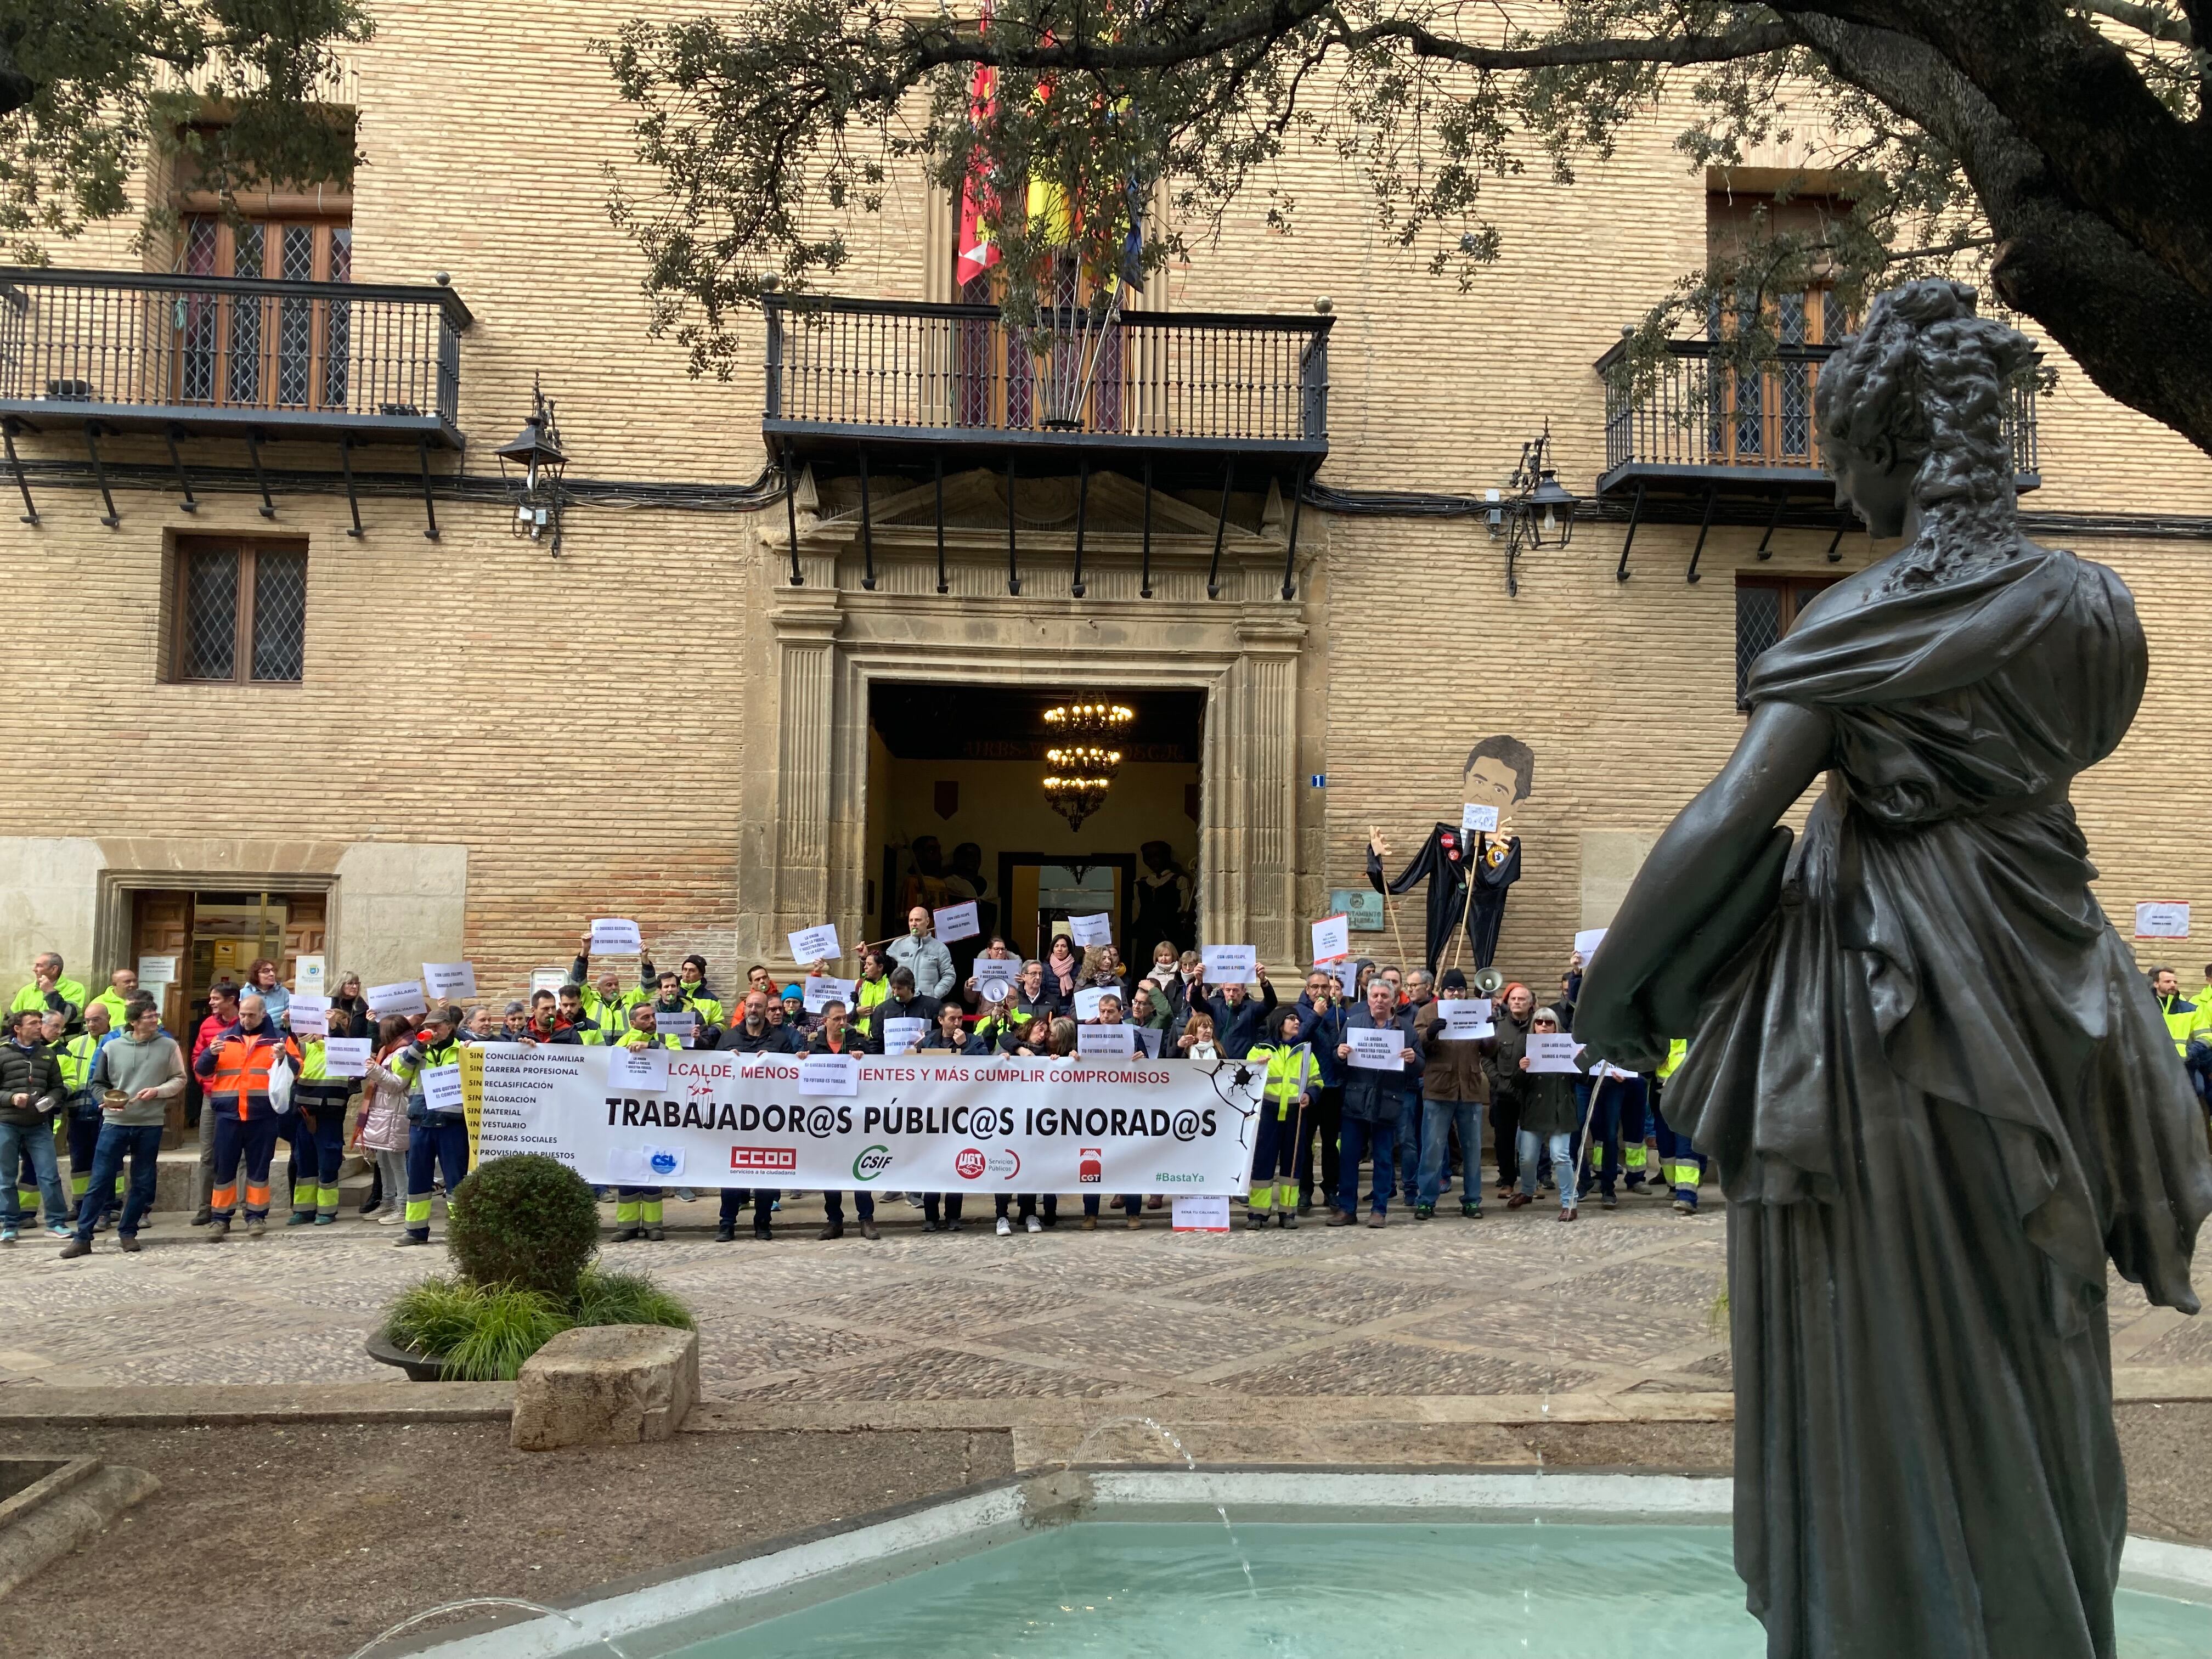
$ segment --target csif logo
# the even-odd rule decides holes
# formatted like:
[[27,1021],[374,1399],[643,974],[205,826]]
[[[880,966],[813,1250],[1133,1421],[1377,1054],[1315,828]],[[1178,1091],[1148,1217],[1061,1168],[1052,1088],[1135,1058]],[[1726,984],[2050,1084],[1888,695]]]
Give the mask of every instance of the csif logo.
[[879,1176],[890,1169],[893,1162],[893,1155],[887,1146],[878,1143],[862,1150],[854,1158],[851,1171],[856,1181],[871,1181]]

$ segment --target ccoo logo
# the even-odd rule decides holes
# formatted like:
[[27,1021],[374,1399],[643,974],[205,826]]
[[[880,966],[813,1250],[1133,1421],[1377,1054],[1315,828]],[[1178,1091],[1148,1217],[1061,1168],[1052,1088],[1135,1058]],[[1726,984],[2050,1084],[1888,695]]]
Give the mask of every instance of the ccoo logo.
[[865,1182],[875,1179],[890,1168],[893,1162],[893,1155],[886,1146],[877,1144],[866,1148],[856,1156],[852,1166],[852,1172],[855,1179]]

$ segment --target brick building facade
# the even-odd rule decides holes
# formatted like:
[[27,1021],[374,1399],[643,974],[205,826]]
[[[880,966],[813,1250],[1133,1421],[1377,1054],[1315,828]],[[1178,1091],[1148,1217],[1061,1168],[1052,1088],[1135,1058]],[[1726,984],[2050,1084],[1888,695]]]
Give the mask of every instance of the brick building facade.
[[[1761,453],[1651,477],[1639,510],[1595,363],[1644,307],[1702,257],[1716,197],[1759,184],[1686,172],[1657,121],[1570,189],[1525,179],[1487,185],[1506,250],[1465,295],[1374,230],[1354,183],[1319,155],[1283,164],[1302,206],[1293,234],[1269,231],[1256,198],[1139,303],[1147,316],[1289,317],[1316,338],[1327,297],[1325,497],[1296,504],[1304,458],[1239,459],[1236,430],[1144,487],[1137,449],[1066,441],[1021,452],[1010,593],[1006,466],[994,442],[895,432],[874,452],[865,524],[858,474],[869,422],[811,434],[793,501],[762,486],[766,325],[731,380],[689,377],[678,348],[648,337],[637,258],[607,216],[602,163],[627,164],[625,118],[590,46],[633,9],[584,0],[539,9],[527,52],[483,6],[387,0],[355,70],[365,165],[351,198],[268,203],[261,246],[133,253],[124,225],[54,250],[80,270],[208,272],[192,292],[98,288],[108,315],[39,289],[14,310],[14,442],[37,522],[1,526],[12,588],[4,693],[23,725],[0,822],[0,962],[57,948],[90,981],[145,952],[197,951],[200,980],[254,938],[381,981],[465,957],[492,996],[566,963],[586,917],[634,915],[664,961],[696,948],[725,985],[813,921],[873,937],[919,835],[976,842],[988,862],[1039,769],[1023,761],[950,812],[930,755],[890,755],[878,729],[884,699],[938,685],[1007,695],[988,736],[1031,744],[1019,693],[1202,697],[1202,714],[1160,745],[1159,823],[1115,820],[1028,849],[1080,862],[1162,839],[1194,871],[1202,935],[1291,961],[1335,889],[1359,887],[1370,826],[1404,854],[1458,806],[1468,748],[1493,732],[1520,736],[1536,757],[1498,965],[1548,984],[1577,929],[1603,926],[1650,841],[1736,741],[1739,641],[1794,604],[1790,589],[1854,570],[1880,550],[1834,520],[1781,424],[1802,387],[1768,379]],[[2063,361],[2038,411],[2030,532],[2114,565],[2136,591],[2153,653],[2149,693],[2125,745],[2075,791],[2108,909],[2200,896],[2192,734],[2208,622],[2212,461],[2108,399]],[[840,291],[909,307],[951,300],[951,205],[916,181],[860,234]],[[1403,494],[1480,498],[1548,422],[1562,481],[1585,502],[1571,541],[1506,557],[1483,518],[1403,505]],[[555,397],[569,463],[561,547],[518,537],[491,454],[529,414],[533,378]],[[191,340],[203,316],[260,330],[252,385],[196,384]],[[376,398],[378,317],[412,319],[424,396]],[[331,274],[342,252],[362,299],[346,305],[236,287],[243,275]],[[52,348],[103,327],[148,361]],[[1354,936],[1364,954],[1398,955],[1389,930]]]

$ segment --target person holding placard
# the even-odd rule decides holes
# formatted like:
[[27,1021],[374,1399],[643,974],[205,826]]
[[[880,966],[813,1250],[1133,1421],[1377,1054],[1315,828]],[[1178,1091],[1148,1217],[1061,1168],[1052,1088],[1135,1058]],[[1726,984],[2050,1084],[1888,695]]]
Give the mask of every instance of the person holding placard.
[[[1359,1168],[1364,1158],[1371,1156],[1375,1170],[1367,1225],[1378,1228],[1385,1225],[1388,1201],[1393,1189],[1393,1158],[1398,1115],[1404,1109],[1403,1070],[1391,1071],[1368,1063],[1347,1065],[1341,1128],[1340,1186],[1328,1226],[1358,1224]],[[1337,1053],[1340,1060],[1352,1062],[1356,1045],[1364,1050],[1370,1042],[1356,1034],[1376,1030],[1395,1033],[1400,1066],[1419,1066],[1422,1058],[1408,1017],[1396,1010],[1392,988],[1379,978],[1370,984],[1365,1005],[1349,1014]]]
[[1533,992],[1517,981],[1504,986],[1493,1006],[1502,1013],[1493,1022],[1496,1045],[1490,1064],[1492,1103],[1490,1114],[1498,1180],[1497,1196],[1510,1199],[1520,1179],[1518,1131],[1524,1083],[1520,1065],[1534,1010]]
[[[1532,1204],[1536,1197],[1540,1154],[1547,1156],[1558,1178],[1562,1223],[1577,1219],[1578,1211],[1572,1168],[1572,1142],[1577,1118],[1574,1085],[1577,1073],[1536,1071],[1528,1052],[1522,1052],[1516,1060],[1521,1077],[1518,1142],[1519,1188],[1508,1200],[1508,1207],[1516,1209]],[[1528,1036],[1532,1039],[1561,1035],[1557,1012],[1544,1007],[1533,1012]]]
[[237,1020],[237,988],[226,979],[210,987],[205,1000],[206,1013],[198,1023],[188,1059],[187,1077],[187,1105],[189,1112],[197,1099],[198,1161],[192,1188],[199,1202],[191,1225],[205,1226],[213,1220],[210,1202],[213,1183],[215,1127],[218,1117],[207,1109],[204,1091],[199,1089],[196,1068],[202,1054]]
[[[832,1002],[824,1011],[823,1025],[803,1052],[812,1054],[859,1055],[878,1050],[864,1032],[848,1024],[842,1003]],[[844,1228],[843,1194],[838,1189],[830,1189],[823,1192],[825,1224],[817,1235],[817,1240],[829,1241],[842,1237]],[[858,1188],[853,1191],[854,1209],[863,1238],[873,1241],[880,1237],[875,1220],[875,1196],[871,1190]]]
[[80,1205],[74,1238],[59,1253],[64,1260],[89,1253],[127,1157],[130,1169],[128,1191],[122,1202],[117,1243],[125,1253],[138,1253],[137,1231],[155,1199],[158,1158],[168,1103],[183,1096],[186,1067],[176,1041],[161,1030],[159,1007],[152,998],[141,996],[127,1005],[121,1036],[100,1049],[88,1083],[102,1103],[102,1120],[86,1194]]
[[331,1077],[326,1069],[325,1042],[329,1037],[349,1038],[354,1030],[349,1015],[334,1007],[326,1013],[325,1036],[296,1038],[301,1048],[301,1066],[293,1093],[289,1170],[292,1186],[292,1208],[287,1226],[333,1225],[337,1219],[340,1194],[339,1179],[344,1156],[343,1129],[348,1102],[359,1085],[354,1079]]
[[1262,963],[1255,963],[1253,972],[1263,994],[1261,1001],[1253,1002],[1243,982],[1228,982],[1209,994],[1201,982],[1192,989],[1191,1008],[1202,1009],[1212,1017],[1217,1046],[1224,1058],[1243,1060],[1265,1032],[1267,1018],[1276,1006],[1278,999]]
[[248,1237],[262,1237],[270,1202],[270,1172],[280,1122],[271,1097],[273,1074],[280,1065],[296,1072],[301,1057],[297,1043],[274,1027],[260,996],[250,992],[240,996],[238,1020],[203,1052],[195,1066],[207,1090],[203,1109],[217,1112],[214,1139],[214,1182],[210,1195],[210,1243],[226,1239],[238,1206],[238,1172],[242,1158],[246,1171],[245,1218]]
[[1440,1010],[1441,1001],[1464,999],[1468,988],[1465,974],[1455,967],[1442,975],[1440,1000],[1425,1003],[1413,1016],[1413,1029],[1421,1040],[1425,1058],[1422,1081],[1423,1128],[1414,1213],[1416,1220],[1432,1218],[1442,1190],[1450,1137],[1457,1135],[1461,1156],[1461,1213],[1468,1219],[1482,1217],[1481,1154],[1484,1118],[1491,1103],[1490,1065],[1498,1048],[1497,1038],[1453,1040]]
[[122,1027],[112,1022],[111,1005],[97,997],[82,1010],[83,1030],[74,1037],[65,1036],[69,1016],[59,1011],[50,1011],[45,1018],[41,1034],[62,1068],[67,1096],[62,1132],[66,1141],[70,1166],[70,1221],[74,1224],[89,1186],[103,1115],[100,1099],[89,1083],[100,1051],[119,1037]]
[[887,1052],[884,1042],[889,1021],[898,1019],[920,1020],[925,1030],[933,1026],[940,1004],[937,999],[919,993],[913,971],[902,964],[892,969],[888,979],[889,994],[868,1009],[866,1022],[868,1035],[879,1051]]
[[363,1073],[364,1108],[356,1132],[356,1146],[371,1155],[376,1169],[376,1190],[381,1199],[362,1212],[382,1225],[396,1224],[404,1219],[404,1200],[407,1184],[407,1158],[410,1142],[408,1079],[392,1068],[412,1038],[411,1021],[391,1015],[376,1026],[374,1048]]
[[424,1088],[425,1073],[459,1065],[463,1018],[459,1008],[448,1005],[432,1012],[426,1025],[396,1055],[391,1068],[407,1086],[410,1136],[406,1171],[405,1229],[398,1247],[428,1244],[434,1183],[441,1173],[449,1212],[453,1194],[467,1173],[468,1152],[465,1118],[460,1111],[430,1107]]
[[571,965],[568,980],[579,988],[580,1000],[586,1014],[609,1042],[618,1042],[628,1028],[627,1011],[629,1006],[648,999],[652,993],[649,984],[625,992],[618,971],[604,967],[594,980],[589,971],[592,937],[588,930],[581,936],[580,949]]
[[[790,1028],[772,1024],[768,1017],[770,993],[756,986],[747,991],[735,1018],[715,1042],[716,1050],[744,1054],[798,1054],[804,1046]],[[771,1217],[780,1200],[780,1189],[726,1187],[720,1188],[720,1207],[716,1235],[717,1242],[734,1242],[736,1218],[749,1200],[753,1207],[752,1237],[758,1242],[772,1238]]]
[[1325,1206],[1331,1202],[1340,1178],[1343,1064],[1337,1057],[1350,1007],[1335,976],[1318,965],[1309,975],[1297,1006],[1304,1018],[1300,1040],[1310,1046],[1319,1073],[1304,1133],[1309,1144],[1301,1148],[1297,1214],[1310,1215],[1316,1184],[1316,1166],[1310,1143],[1316,1136],[1319,1143],[1318,1185]]
[[1115,946],[1109,942],[1088,948],[1078,979],[1079,988],[1103,988],[1112,989],[1121,1002],[1127,1004],[1128,974]]
[[[639,987],[672,1012],[688,1005],[698,1014],[702,1024],[720,1027],[726,1018],[723,1003],[713,994],[706,979],[707,959],[695,952],[684,957],[676,973],[656,970],[649,956],[641,957]],[[672,986],[676,1000],[671,1000]]]
[[1055,933],[1042,963],[1046,992],[1057,1000],[1058,1006],[1063,1011],[1072,1008],[1073,994],[1079,987],[1081,973],[1081,963],[1068,935],[1064,931]]

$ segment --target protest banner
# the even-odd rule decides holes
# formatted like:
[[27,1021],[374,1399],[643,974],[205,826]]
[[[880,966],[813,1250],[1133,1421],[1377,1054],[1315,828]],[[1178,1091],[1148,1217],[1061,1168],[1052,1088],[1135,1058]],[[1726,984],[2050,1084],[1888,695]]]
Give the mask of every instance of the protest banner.
[[609,1071],[620,1050],[598,1047],[489,1043],[464,1048],[465,1080],[481,1158],[530,1151],[555,1157],[594,1183],[659,1184],[649,1161],[659,1152],[675,1152],[702,1184],[938,1191],[1127,1192],[1225,1196],[1247,1191],[1261,1082],[1253,1069],[1167,1060],[972,1056],[857,1057],[854,1094],[826,1097],[801,1091],[801,1056],[662,1049],[669,1075],[662,1091],[611,1087]]
[[472,963],[422,963],[422,980],[428,997],[440,1000],[473,999],[478,994]]
[[827,923],[788,933],[787,937],[793,960],[801,964],[836,960],[842,953],[835,924]]
[[1074,945],[1085,946],[1103,945],[1112,943],[1111,922],[1109,915],[1104,913],[1079,915],[1071,915],[1068,919],[1071,939]]
[[642,946],[640,931],[635,921],[617,918],[596,918],[590,921],[590,953],[595,955],[642,955]]
[[971,901],[932,911],[935,935],[940,942],[950,943],[976,936],[981,932],[977,904]]

